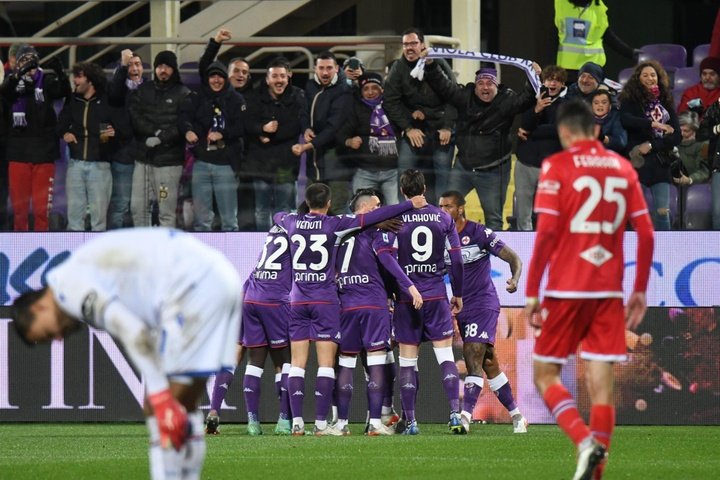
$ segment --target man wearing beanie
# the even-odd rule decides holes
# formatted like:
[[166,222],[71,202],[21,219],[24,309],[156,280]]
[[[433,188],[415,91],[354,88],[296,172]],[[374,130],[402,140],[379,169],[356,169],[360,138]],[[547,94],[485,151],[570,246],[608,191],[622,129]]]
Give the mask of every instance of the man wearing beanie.
[[587,62],[580,67],[577,82],[572,84],[568,88],[566,96],[567,101],[574,98],[579,98],[590,103],[593,94],[603,83],[605,76],[601,66],[592,62]]
[[131,209],[134,227],[151,226],[151,202],[158,201],[159,221],[160,226],[176,227],[176,211],[180,180],[183,168],[185,139],[178,132],[178,114],[181,103],[189,93],[189,89],[181,84],[176,54],[170,50],[158,53],[153,63],[154,73],[152,81],[141,84],[130,98],[129,107],[134,134],[139,145],[138,156],[133,173],[133,182],[131,198]]
[[690,110],[694,111],[701,117],[709,107],[720,98],[720,58],[716,57],[706,57],[700,64],[700,73],[701,79],[699,83],[690,87],[683,92],[678,110],[679,113]]

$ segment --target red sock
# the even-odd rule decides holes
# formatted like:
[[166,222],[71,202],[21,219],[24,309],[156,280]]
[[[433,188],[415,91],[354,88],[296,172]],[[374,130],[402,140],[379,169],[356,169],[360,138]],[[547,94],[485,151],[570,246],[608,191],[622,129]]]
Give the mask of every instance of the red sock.
[[584,440],[591,436],[591,432],[580,416],[574,399],[564,386],[560,384],[554,384],[545,391],[544,400],[547,406],[555,418],[558,425],[574,443],[577,446]]
[[[613,406],[609,405],[593,405],[591,409],[590,422],[590,427],[593,436],[596,440],[604,445],[609,451],[612,434],[615,424],[615,410]],[[606,462],[602,462],[596,469],[594,479],[601,479]]]

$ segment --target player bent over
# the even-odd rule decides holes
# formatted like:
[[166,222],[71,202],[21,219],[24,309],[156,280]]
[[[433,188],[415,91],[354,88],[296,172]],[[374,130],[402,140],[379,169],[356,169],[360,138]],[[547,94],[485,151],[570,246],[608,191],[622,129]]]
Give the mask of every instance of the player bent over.
[[[646,310],[646,290],[654,245],[652,225],[636,173],[628,160],[608,150],[597,140],[593,115],[586,103],[573,101],[562,104],[557,113],[558,135],[565,150],[544,160],[536,194],[535,209],[539,218],[534,250],[529,269],[525,313],[532,325],[540,330],[534,349],[534,375],[537,388],[560,427],[579,449],[575,479],[590,479],[594,473],[600,478],[615,422],[615,409],[613,405],[613,363],[626,360],[625,326],[632,330],[639,324]],[[575,400],[561,382],[560,371],[568,356],[575,353],[579,343],[585,366],[586,382],[592,403],[589,428],[580,417]],[[628,219],[637,233],[637,259],[634,289],[624,313],[622,285],[624,268],[623,235]],[[549,274],[543,303],[538,302],[540,279],[549,264]]]
[[146,389],[146,423],[150,433],[150,466],[152,479],[199,479],[206,451],[202,413],[197,409],[208,376],[234,363],[236,334],[238,330],[241,283],[236,270],[222,254],[189,235],[178,231],[161,228],[138,228],[115,231],[97,236],[74,251],[68,259],[47,273],[47,287],[21,295],[14,303],[14,324],[22,338],[29,342],[46,342],[63,337],[83,323],[108,332],[122,347],[143,376]]
[[316,405],[314,435],[344,435],[341,431],[333,426],[328,426],[326,418],[330,409],[335,381],[334,367],[337,344],[340,340],[340,308],[335,278],[335,263],[338,241],[350,233],[396,216],[406,211],[428,205],[422,194],[398,205],[382,207],[366,214],[327,216],[331,201],[330,188],[323,183],[315,183],[306,188],[305,201],[309,209],[309,213],[277,213],[272,220],[286,232],[289,241],[292,260],[293,284],[290,296],[291,302],[291,311],[289,323],[289,334],[291,342],[291,365],[288,381],[293,422],[292,435],[305,435],[302,411],[304,400],[305,372],[311,340],[315,342],[318,364],[315,392]]
[[[460,239],[464,269],[463,289],[473,294],[465,295],[463,309],[456,317],[463,342],[463,352],[468,374],[464,383],[463,409],[461,413],[461,417],[464,433],[468,433],[474,409],[483,387],[482,371],[486,372],[488,385],[512,417],[514,433],[527,433],[527,423],[516,404],[508,378],[500,369],[500,362],[494,350],[494,346],[500,309],[500,302],[490,275],[491,271],[490,254],[497,256],[509,264],[511,272],[511,278],[507,280],[506,290],[512,294],[516,291],[523,264],[518,255],[483,224],[467,220],[465,216],[465,199],[458,191],[449,191],[441,195],[439,207],[453,218]],[[450,260],[447,254],[444,261],[449,264]]]
[[[381,422],[383,402],[387,390],[386,361],[391,335],[391,320],[388,308],[388,296],[383,277],[383,268],[412,296],[416,309],[422,305],[422,296],[396,262],[395,234],[376,228],[369,228],[344,240],[339,249],[336,268],[338,275],[338,288],[341,307],[340,327],[341,333],[339,364],[336,390],[338,401],[338,422],[335,427],[348,434],[348,417],[353,391],[353,378],[358,354],[364,349],[367,353],[367,390],[369,413],[369,424],[367,432],[369,436],[391,435],[393,431]],[[357,192],[351,203],[351,210],[357,215],[368,213],[380,207],[380,200],[373,190],[364,189]]]

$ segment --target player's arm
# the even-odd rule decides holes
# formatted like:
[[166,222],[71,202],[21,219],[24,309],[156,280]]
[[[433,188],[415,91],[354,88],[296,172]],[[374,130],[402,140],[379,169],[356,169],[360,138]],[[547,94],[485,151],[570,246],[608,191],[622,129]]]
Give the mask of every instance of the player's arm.
[[654,232],[651,220],[639,185],[636,181],[632,193],[630,211],[630,221],[637,235],[636,276],[633,290],[626,308],[626,327],[633,330],[640,324],[647,308],[646,293],[650,272],[654,247]]
[[404,202],[394,205],[384,206],[365,214],[354,216],[349,215],[340,217],[341,218],[338,229],[339,233],[359,228],[362,229],[397,216],[414,208],[421,208],[427,204],[424,196],[418,195]]
[[511,272],[511,278],[507,280],[506,290],[510,293],[516,292],[522,270],[522,262],[519,256],[516,252],[506,245],[504,245],[497,256],[509,264]]
[[386,270],[397,282],[399,286],[410,294],[413,300],[413,306],[419,310],[423,303],[422,297],[418,290],[402,269],[397,260],[396,253],[396,249],[391,245],[385,245],[375,250],[376,255],[379,261]]
[[450,258],[450,270],[449,274],[453,295],[451,299],[451,311],[454,316],[461,311],[463,307],[462,297],[463,295],[463,281],[464,269],[461,246],[458,234],[452,221],[449,225],[450,229],[446,231],[446,249]]

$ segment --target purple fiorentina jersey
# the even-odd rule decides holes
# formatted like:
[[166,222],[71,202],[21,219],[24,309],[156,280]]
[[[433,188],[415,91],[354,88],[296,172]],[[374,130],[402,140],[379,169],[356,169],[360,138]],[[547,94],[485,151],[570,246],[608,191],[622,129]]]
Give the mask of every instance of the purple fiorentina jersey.
[[[403,222],[402,230],[397,234],[399,264],[421,293],[425,300],[440,298],[447,298],[443,277],[446,272],[444,257],[446,251],[456,250],[459,254],[460,246],[454,222],[449,215],[433,205],[428,205],[424,208],[405,213],[400,217]],[[457,286],[462,284],[462,278],[458,279],[451,273],[451,281],[455,295],[462,296],[462,287],[458,290]],[[410,296],[405,292],[400,292],[401,299],[407,300]],[[461,276],[461,264],[456,271]]]
[[331,216],[310,213],[306,214],[287,213],[281,212],[274,216],[275,223],[284,229],[290,242],[290,249],[292,258],[293,284],[290,296],[291,303],[339,303],[335,273],[336,246],[341,238],[358,229],[396,216],[412,208],[412,203],[408,201],[397,205],[383,207],[363,215],[347,215]]
[[[471,308],[484,308],[499,311],[500,305],[497,293],[491,278],[491,271],[490,254],[498,256],[504,245],[494,232],[483,224],[468,220],[463,229],[459,234],[464,266],[464,289],[469,294],[463,297],[464,309]],[[449,264],[449,256],[445,255],[445,262]]]
[[284,231],[278,225],[273,225],[266,237],[264,245],[257,264],[247,281],[244,293],[244,301],[258,303],[288,303],[292,282],[292,273],[289,241]]
[[[349,238],[340,245],[336,264],[338,289],[343,310],[362,307],[370,307],[387,308],[387,300],[388,296],[380,266],[380,256],[384,254],[395,255],[395,234],[376,229],[369,229]],[[404,282],[406,289],[408,282]]]

